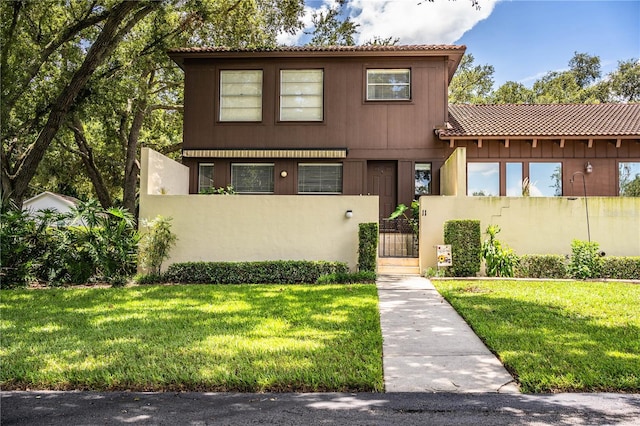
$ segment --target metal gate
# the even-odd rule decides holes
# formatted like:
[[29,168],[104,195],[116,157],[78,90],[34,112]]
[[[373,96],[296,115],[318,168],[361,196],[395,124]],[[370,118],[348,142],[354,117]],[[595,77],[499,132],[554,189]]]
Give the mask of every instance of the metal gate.
[[417,258],[419,251],[417,229],[405,218],[398,218],[396,219],[380,219],[380,225],[379,257],[402,257]]

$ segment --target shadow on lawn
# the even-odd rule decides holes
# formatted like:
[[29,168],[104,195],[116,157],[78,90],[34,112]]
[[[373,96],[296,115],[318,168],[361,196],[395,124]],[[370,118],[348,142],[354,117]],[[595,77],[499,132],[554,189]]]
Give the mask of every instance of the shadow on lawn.
[[504,365],[519,382],[523,392],[566,392],[587,391],[639,392],[640,388],[640,328],[626,320],[616,325],[603,324],[603,318],[590,315],[581,315],[569,309],[547,303],[534,303],[492,295],[490,291],[486,293],[467,289],[457,289],[442,293],[445,297],[465,319],[490,349],[499,356]]
[[3,371],[0,376],[4,388],[28,388],[113,390],[118,389],[149,390],[237,390],[241,391],[360,390],[381,390],[381,342],[374,289],[358,286],[191,286],[158,286],[121,289],[46,290],[29,292],[29,300],[16,292],[16,303],[9,301],[11,293],[5,293],[3,311]]

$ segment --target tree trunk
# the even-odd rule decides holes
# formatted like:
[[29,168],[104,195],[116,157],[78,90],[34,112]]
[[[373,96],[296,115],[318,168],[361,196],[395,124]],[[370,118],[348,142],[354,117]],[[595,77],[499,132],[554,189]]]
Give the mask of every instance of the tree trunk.
[[[65,119],[77,96],[87,83],[95,71],[115,49],[124,35],[132,28],[134,24],[146,16],[158,3],[146,3],[131,1],[124,1],[114,6],[104,24],[100,33],[89,50],[80,68],[76,71],[68,85],[61,91],[51,108],[47,121],[37,138],[28,148],[24,155],[18,159],[15,168],[3,170],[2,178],[3,200],[11,198],[20,206],[27,192],[29,183],[35,174],[38,166],[48,148]],[[139,11],[121,28],[121,24],[136,7]],[[2,151],[4,164],[6,154],[3,146]],[[7,158],[6,164],[10,165]]]
[[74,138],[79,151],[78,152],[87,173],[91,181],[98,199],[102,207],[106,209],[112,206],[112,199],[102,177],[102,176],[95,163],[92,149],[88,143],[85,136],[83,124],[78,116],[74,114],[72,118],[74,124],[70,127],[74,134]]

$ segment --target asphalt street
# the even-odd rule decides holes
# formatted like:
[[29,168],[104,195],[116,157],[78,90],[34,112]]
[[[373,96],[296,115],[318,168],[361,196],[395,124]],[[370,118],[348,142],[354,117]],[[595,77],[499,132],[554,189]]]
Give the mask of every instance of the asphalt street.
[[90,425],[340,425],[593,425],[640,425],[640,394],[611,394],[607,393],[528,395],[488,393],[479,394],[415,393],[301,393],[279,394],[207,393],[62,392],[45,391],[41,392],[0,392],[1,425],[46,425],[51,426]]

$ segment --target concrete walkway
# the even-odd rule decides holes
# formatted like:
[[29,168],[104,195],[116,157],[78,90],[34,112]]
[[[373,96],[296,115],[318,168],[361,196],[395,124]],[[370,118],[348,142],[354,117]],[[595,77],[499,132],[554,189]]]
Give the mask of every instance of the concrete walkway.
[[442,298],[428,279],[419,276],[381,275],[377,280],[383,341],[383,366],[386,392],[518,393],[518,388],[513,379],[500,362],[487,348],[455,310]]

